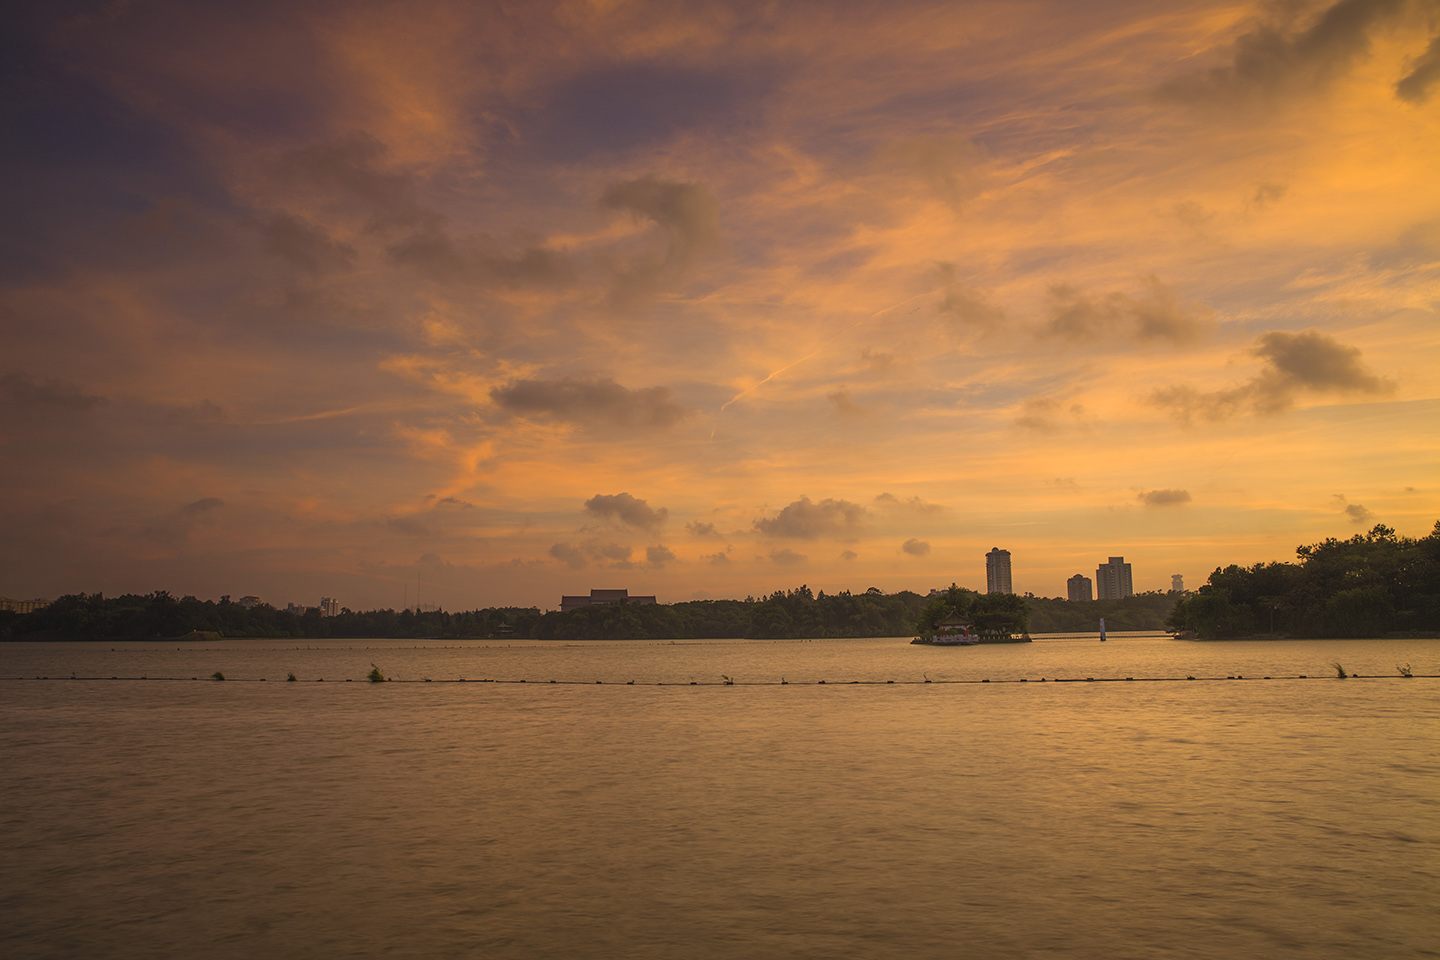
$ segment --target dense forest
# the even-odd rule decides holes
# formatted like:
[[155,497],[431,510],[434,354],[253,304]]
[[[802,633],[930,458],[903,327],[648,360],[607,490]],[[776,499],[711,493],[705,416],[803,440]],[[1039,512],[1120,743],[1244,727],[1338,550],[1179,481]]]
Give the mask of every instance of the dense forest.
[[1383,525],[1346,540],[1331,539],[1297,549],[1298,563],[1260,563],[1248,568],[1235,565],[1215,569],[1204,586],[1176,605],[1166,625],[1211,639],[1265,634],[1298,637],[1374,637],[1396,632],[1429,633],[1440,631],[1440,524],[1438,520],[1431,534],[1419,539],[1397,536],[1394,530]]

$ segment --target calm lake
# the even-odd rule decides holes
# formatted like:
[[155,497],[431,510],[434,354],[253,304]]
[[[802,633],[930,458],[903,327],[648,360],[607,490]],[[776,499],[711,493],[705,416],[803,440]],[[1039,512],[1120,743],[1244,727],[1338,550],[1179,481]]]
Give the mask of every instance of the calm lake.
[[[355,641],[221,641],[210,643],[0,643],[0,956],[29,957],[942,958],[1379,958],[1440,956],[1440,640],[1197,642],[1111,637],[965,648],[915,647],[905,639],[590,643]],[[364,683],[373,665],[401,682]]]

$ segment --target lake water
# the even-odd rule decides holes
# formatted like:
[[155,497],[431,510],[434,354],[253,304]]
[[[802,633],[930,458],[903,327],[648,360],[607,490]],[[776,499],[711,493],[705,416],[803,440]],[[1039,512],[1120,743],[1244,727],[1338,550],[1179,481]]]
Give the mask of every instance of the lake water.
[[[1440,949],[1440,641],[1285,641],[1209,644],[1120,637],[967,648],[923,648],[898,640],[567,644],[344,641],[0,645],[0,956],[27,957],[945,958],[1436,957]],[[403,683],[363,683],[373,664]],[[1359,678],[1336,679],[1334,661]]]

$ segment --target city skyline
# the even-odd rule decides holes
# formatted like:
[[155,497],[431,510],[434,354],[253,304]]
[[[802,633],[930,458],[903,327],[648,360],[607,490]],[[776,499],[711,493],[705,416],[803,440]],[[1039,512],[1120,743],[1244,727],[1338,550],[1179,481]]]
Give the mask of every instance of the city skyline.
[[808,586],[828,592],[987,585],[977,559],[998,542],[1020,559],[1012,589],[1051,597],[1111,551],[1135,564],[1137,591],[1164,590],[1177,571],[1197,586],[1216,566],[1294,560],[1296,547],[1387,525],[1423,537],[1440,516],[1440,177],[1440,65],[1432,7],[1420,2],[935,4],[533,3],[514,8],[439,0],[201,6],[162,0],[93,9],[24,2],[7,27],[3,123],[6,215],[0,222],[0,595],[41,598],[82,591],[342,598],[354,610],[426,601],[449,609],[549,603],[590,583],[629,583],[668,602]]

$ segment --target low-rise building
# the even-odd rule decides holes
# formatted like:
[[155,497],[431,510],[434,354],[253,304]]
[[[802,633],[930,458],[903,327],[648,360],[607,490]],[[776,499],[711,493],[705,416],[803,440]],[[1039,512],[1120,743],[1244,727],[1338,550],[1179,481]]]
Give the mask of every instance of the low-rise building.
[[656,596],[630,596],[627,589],[591,589],[589,596],[561,596],[561,613],[589,606],[620,603],[643,604],[657,604]]
[[31,613],[49,605],[50,601],[42,599],[24,600],[13,599],[0,597],[0,611],[9,611],[21,614]]

